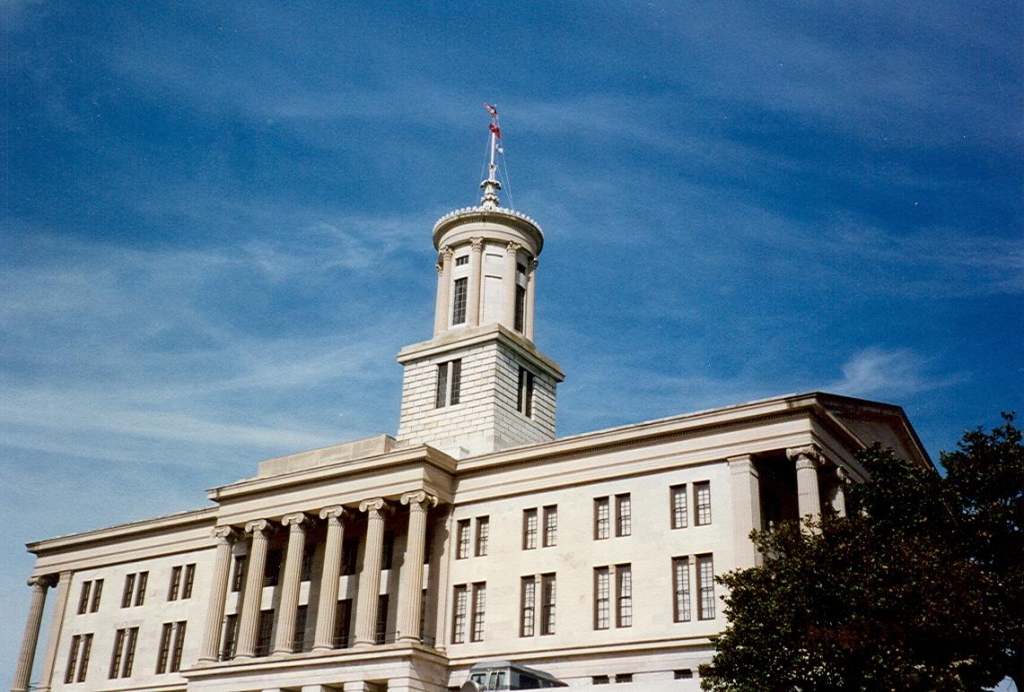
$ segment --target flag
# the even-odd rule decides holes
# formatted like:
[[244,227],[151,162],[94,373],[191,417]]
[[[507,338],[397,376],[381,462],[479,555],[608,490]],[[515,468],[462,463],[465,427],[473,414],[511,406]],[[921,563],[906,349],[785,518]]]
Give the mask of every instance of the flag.
[[501,135],[500,128],[494,123],[490,124],[490,129],[497,139],[501,140]]
[[498,113],[495,107],[485,101],[484,105],[486,110],[487,110],[491,117],[497,119]]

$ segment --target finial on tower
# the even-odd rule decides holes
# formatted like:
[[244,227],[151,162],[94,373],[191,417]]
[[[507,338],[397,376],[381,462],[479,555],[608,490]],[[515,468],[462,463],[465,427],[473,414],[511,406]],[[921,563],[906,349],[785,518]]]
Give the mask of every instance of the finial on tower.
[[488,174],[488,178],[479,184],[484,193],[481,199],[481,206],[485,209],[494,209],[500,207],[500,201],[497,193],[502,188],[496,177],[496,153],[502,153],[500,140],[501,136],[497,109],[489,103],[483,104],[491,117]]

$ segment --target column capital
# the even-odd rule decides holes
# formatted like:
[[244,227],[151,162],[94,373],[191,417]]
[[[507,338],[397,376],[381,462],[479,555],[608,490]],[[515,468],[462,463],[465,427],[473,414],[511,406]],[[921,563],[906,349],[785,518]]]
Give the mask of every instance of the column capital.
[[788,459],[796,463],[797,468],[818,468],[824,463],[825,459],[818,446],[813,444],[804,446],[786,449],[786,454]]
[[304,524],[312,524],[313,519],[304,513],[301,512],[284,515],[281,521],[282,526],[290,527],[293,531],[296,527],[300,527]]
[[441,257],[445,261],[450,261],[454,255],[454,251],[452,247],[447,245],[440,247],[439,252]]
[[29,586],[35,588],[47,589],[56,585],[58,581],[57,575],[51,574],[46,574],[44,575],[36,575],[29,577],[26,583]]
[[335,505],[322,508],[319,512],[319,518],[329,522],[332,520],[341,521],[350,513],[347,509],[341,505]]
[[390,509],[388,503],[382,498],[372,498],[360,502],[359,507],[359,512],[370,513],[376,512],[378,513],[382,513]]
[[245,524],[245,532],[254,534],[254,536],[258,534],[262,535],[268,532],[270,528],[270,522],[265,519],[251,520]]
[[531,272],[535,271],[539,264],[539,259],[535,256],[530,258],[528,263],[528,267]]
[[484,239],[481,237],[471,237],[470,240],[470,246],[472,251],[477,252],[482,252],[484,243]]
[[422,490],[406,492],[402,495],[400,500],[402,505],[409,505],[411,509],[414,506],[424,511],[432,507],[437,505],[439,501],[437,497]]
[[521,249],[522,249],[522,245],[509,241],[506,246],[506,253],[514,255]]
[[235,527],[228,525],[218,525],[211,532],[211,537],[222,541],[233,542],[238,538],[238,532]]

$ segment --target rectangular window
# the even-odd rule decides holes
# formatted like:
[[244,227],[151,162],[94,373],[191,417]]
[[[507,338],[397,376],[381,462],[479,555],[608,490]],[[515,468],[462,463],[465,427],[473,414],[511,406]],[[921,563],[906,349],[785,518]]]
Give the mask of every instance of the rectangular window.
[[174,627],[174,645],[170,663],[170,671],[175,672],[180,671],[184,645],[187,621],[178,621]]
[[306,650],[305,645],[305,636],[308,612],[308,605],[302,605],[298,607],[296,616],[292,647],[293,653],[298,653]]
[[536,581],[533,575],[521,578],[521,599],[520,636],[525,637],[534,636],[535,630],[536,596]]
[[437,364],[437,373],[435,395],[435,408],[440,408],[450,405],[455,405],[460,402],[461,394],[461,359]]
[[344,599],[337,602],[335,621],[335,627],[333,635],[333,643],[335,648],[347,648],[349,644],[349,635],[352,612],[352,599]]
[[144,604],[148,582],[148,571],[140,572],[138,577],[135,595],[134,606],[140,606]]
[[126,575],[121,602],[121,607],[126,608],[131,606],[134,591],[136,575],[134,573]]
[[615,495],[616,507],[616,537],[631,536],[631,499],[629,494]]
[[466,320],[468,282],[468,278],[460,278],[455,280],[452,309],[452,325],[464,324]]
[[182,599],[191,599],[195,576],[196,564],[194,563],[189,563],[185,568],[184,584],[182,590]]
[[90,599],[92,583],[91,581],[86,581],[82,583],[78,608],[78,614],[84,614],[87,612]]
[[466,627],[467,605],[468,594],[466,585],[458,585],[454,587],[452,644],[456,644],[465,642]]
[[632,683],[633,681],[633,673],[615,674],[615,684]]
[[97,612],[100,606],[104,583],[104,579],[98,579],[94,581],[93,586],[91,601],[89,608],[89,612]]
[[233,658],[235,653],[235,646],[237,637],[238,619],[238,614],[229,614],[225,619],[222,647],[220,654],[220,660],[229,660]]
[[469,260],[469,255],[462,255],[455,258],[455,266],[462,266],[468,264]]
[[489,517],[478,517],[476,521],[476,533],[475,556],[486,556],[488,552],[489,534]]
[[244,586],[247,559],[247,555],[236,555],[234,561],[233,576],[231,590],[233,592],[240,592]]
[[304,544],[300,581],[307,582],[312,580],[313,568],[316,546],[312,544]]
[[533,411],[534,381],[534,377],[533,373],[520,366],[518,381],[517,410],[522,413],[527,417],[532,417]]
[[131,677],[138,635],[138,627],[120,629],[116,631],[108,678],[113,679],[120,677],[125,678]]
[[382,545],[382,549],[381,570],[390,570],[393,565],[394,543],[395,536],[393,532],[388,531],[384,533]]
[[556,601],[556,575],[552,573],[541,576],[542,601],[541,616],[541,635],[553,635],[555,631]]
[[169,658],[173,629],[173,623],[164,623],[162,627],[161,632],[156,670],[156,674],[162,674],[167,672],[167,665]]
[[272,643],[272,637],[274,621],[274,610],[266,610],[260,612],[258,627],[257,645],[255,651],[255,656],[261,657],[269,655]]
[[167,598],[168,601],[172,601],[177,600],[179,593],[182,575],[182,566],[176,566],[172,568],[170,581]]
[[708,554],[696,556],[697,574],[697,584],[699,596],[698,607],[698,619],[704,620],[715,619],[715,613],[714,574],[712,556]]
[[696,510],[695,517],[695,525],[699,526],[711,524],[711,504],[710,481],[694,483],[695,501]]
[[457,548],[456,559],[464,559],[469,557],[470,547],[470,519],[458,520],[457,527]]
[[74,682],[83,682],[86,678],[91,651],[93,633],[80,635],[73,635],[64,680],[65,684],[70,684]]
[[543,515],[544,525],[542,543],[544,547],[551,547],[557,545],[557,534],[558,526],[557,505],[543,507]]
[[685,557],[677,557],[673,559],[674,622],[684,622],[691,620],[690,580],[689,571],[689,559]]
[[598,567],[594,569],[594,629],[599,630],[609,629],[610,625],[610,575],[608,567]]
[[126,633],[126,629],[118,629],[115,634],[114,642],[108,676],[109,679],[114,679],[118,677],[120,670],[123,653],[123,646]]
[[537,546],[537,540],[538,520],[536,508],[531,508],[523,511],[523,550],[535,549]]
[[347,538],[343,540],[342,550],[341,571],[341,575],[354,575],[356,572],[358,558],[359,542],[359,538]]
[[631,565],[626,564],[622,565],[617,565],[615,569],[616,575],[616,623],[617,627],[630,627],[632,624],[632,592]]
[[514,319],[514,328],[516,331],[523,332],[524,330],[525,305],[526,291],[524,287],[517,285],[516,290],[515,312]]
[[671,496],[671,529],[687,528],[688,524],[688,516],[687,485],[680,485],[672,486],[670,490]]
[[472,607],[470,637],[471,641],[478,642],[483,640],[484,630],[484,620],[486,605],[486,583],[475,583],[472,587]]
[[595,540],[607,539],[610,535],[610,522],[609,497],[600,497],[594,499],[594,536]]
[[606,685],[610,683],[610,679],[608,675],[596,675],[592,677],[592,685]]
[[263,586],[267,587],[271,586],[276,587],[279,583],[281,574],[284,554],[282,550],[278,549],[270,549],[267,553],[264,567]]

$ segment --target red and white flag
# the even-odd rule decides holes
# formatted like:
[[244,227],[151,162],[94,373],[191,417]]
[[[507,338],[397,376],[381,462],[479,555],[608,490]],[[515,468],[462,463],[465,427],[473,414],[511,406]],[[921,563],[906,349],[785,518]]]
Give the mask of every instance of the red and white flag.
[[490,124],[490,129],[497,139],[501,140],[501,135],[500,128],[494,123]]
[[484,104],[485,108],[488,112],[492,118],[497,119],[498,113],[495,107],[489,103],[485,102]]

